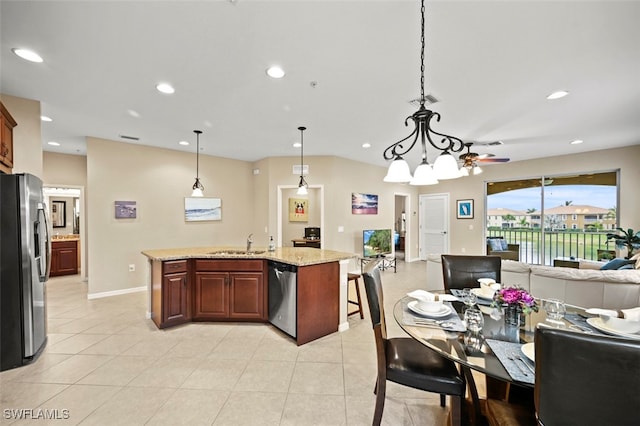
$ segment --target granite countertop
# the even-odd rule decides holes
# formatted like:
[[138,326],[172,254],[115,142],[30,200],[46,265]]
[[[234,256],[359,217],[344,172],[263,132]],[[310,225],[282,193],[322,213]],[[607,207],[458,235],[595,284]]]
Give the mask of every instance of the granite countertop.
[[290,247],[277,248],[274,252],[268,252],[266,248],[258,247],[252,249],[252,253],[232,253],[235,252],[244,252],[246,249],[239,247],[230,247],[219,246],[215,247],[180,248],[145,250],[141,253],[152,260],[158,260],[162,261],[186,259],[190,258],[209,259],[262,259],[278,261],[297,266],[302,266],[333,262],[357,257],[357,254],[337,251],[302,247],[298,248]]

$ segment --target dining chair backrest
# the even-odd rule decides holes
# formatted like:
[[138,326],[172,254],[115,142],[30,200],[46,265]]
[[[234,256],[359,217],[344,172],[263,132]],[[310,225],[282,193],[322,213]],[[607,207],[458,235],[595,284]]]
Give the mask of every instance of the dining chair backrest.
[[565,425],[606,425],[610,426],[640,424],[640,341],[550,328],[541,327],[536,330],[535,337],[536,384],[534,394],[536,411],[539,420],[544,426]]
[[444,290],[480,287],[477,279],[482,278],[492,278],[497,282],[501,282],[501,258],[497,256],[456,255],[441,254],[443,273]]
[[362,273],[372,323],[374,331],[378,325],[380,330],[380,334],[383,339],[387,338],[385,317],[384,310],[384,302],[381,277],[379,268],[380,262],[377,261],[367,263]]

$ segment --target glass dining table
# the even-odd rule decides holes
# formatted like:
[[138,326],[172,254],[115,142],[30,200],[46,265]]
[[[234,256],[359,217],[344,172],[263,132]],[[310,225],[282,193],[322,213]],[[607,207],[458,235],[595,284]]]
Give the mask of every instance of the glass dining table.
[[[394,318],[402,329],[411,337],[445,357],[461,365],[484,374],[489,377],[528,388],[533,388],[535,378],[532,345],[525,345],[533,342],[536,326],[541,323],[548,326],[566,328],[581,332],[595,332],[583,323],[588,316],[583,308],[566,304],[566,313],[564,318],[550,324],[542,307],[542,300],[538,300],[539,312],[532,312],[525,316],[524,325],[514,326],[505,324],[504,317],[496,320],[490,317],[491,308],[487,305],[478,305],[483,314],[484,322],[481,332],[476,340],[470,343],[468,336],[469,332],[448,330],[434,323],[415,324],[416,319],[420,323],[420,316],[408,309],[408,304],[415,299],[405,296],[394,305]],[[455,301],[450,305],[462,319],[465,304]],[[530,351],[523,351],[524,347]]]

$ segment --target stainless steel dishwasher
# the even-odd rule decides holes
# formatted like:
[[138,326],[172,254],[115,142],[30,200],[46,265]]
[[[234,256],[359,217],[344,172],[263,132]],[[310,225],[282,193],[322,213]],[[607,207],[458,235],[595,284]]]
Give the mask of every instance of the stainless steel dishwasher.
[[269,281],[268,285],[269,303],[269,322],[284,332],[295,338],[297,333],[296,310],[297,268],[296,266],[273,261],[269,261]]

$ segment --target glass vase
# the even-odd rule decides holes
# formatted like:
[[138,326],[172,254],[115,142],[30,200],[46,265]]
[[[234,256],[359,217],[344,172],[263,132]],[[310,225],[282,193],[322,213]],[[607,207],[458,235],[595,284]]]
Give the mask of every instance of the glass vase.
[[520,326],[525,324],[525,319],[522,310],[520,306],[516,304],[506,305],[505,308],[504,317],[505,325],[516,326]]

